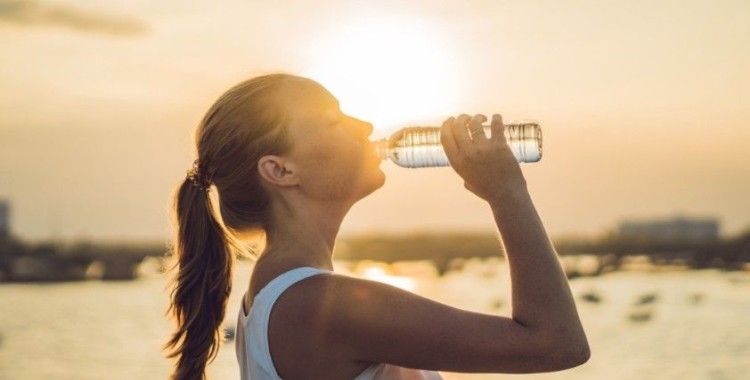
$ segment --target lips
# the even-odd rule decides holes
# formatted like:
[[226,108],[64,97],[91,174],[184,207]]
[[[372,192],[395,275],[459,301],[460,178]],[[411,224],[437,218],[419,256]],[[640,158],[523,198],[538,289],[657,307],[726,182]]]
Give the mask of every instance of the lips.
[[367,152],[367,155],[372,157],[374,161],[375,160],[380,161],[380,158],[377,152],[377,148],[375,144],[368,140],[361,143]]

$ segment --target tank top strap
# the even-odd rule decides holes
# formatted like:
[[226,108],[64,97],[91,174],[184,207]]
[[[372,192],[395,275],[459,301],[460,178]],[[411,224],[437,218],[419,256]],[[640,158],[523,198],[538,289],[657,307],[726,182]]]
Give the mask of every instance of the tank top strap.
[[257,319],[258,326],[263,335],[261,339],[259,339],[262,353],[268,365],[268,370],[272,371],[277,378],[279,378],[278,374],[275,369],[270,353],[268,338],[268,327],[270,315],[273,305],[282,293],[293,284],[304,279],[318,274],[333,273],[330,271],[313,267],[297,267],[281,274],[270,281],[258,292],[253,302],[253,308],[252,312]]
[[324,273],[331,273],[330,271],[313,267],[297,267],[279,275],[267,283],[258,293],[255,298],[254,303],[258,301],[263,305],[272,306],[276,300],[288,287],[301,280],[314,275]]

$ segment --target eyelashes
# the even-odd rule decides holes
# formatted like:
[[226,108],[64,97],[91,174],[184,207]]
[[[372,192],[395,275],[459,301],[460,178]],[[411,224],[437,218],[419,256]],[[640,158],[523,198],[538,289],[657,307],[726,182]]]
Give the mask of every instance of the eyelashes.
[[331,123],[329,123],[330,126],[334,126],[342,123],[346,118],[346,116],[342,116],[342,114],[338,114]]

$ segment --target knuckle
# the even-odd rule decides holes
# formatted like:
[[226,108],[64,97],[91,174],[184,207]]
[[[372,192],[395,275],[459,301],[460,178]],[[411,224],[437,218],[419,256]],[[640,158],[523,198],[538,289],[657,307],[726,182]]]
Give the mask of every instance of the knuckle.
[[492,147],[487,145],[488,144],[483,144],[481,145],[476,147],[477,155],[483,157],[489,156],[492,153],[493,149]]

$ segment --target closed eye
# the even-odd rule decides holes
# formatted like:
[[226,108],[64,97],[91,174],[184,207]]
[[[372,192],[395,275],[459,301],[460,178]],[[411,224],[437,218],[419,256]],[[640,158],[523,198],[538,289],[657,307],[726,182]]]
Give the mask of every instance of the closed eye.
[[339,124],[345,119],[345,115],[344,117],[343,114],[339,112],[333,119],[330,124],[332,126]]

